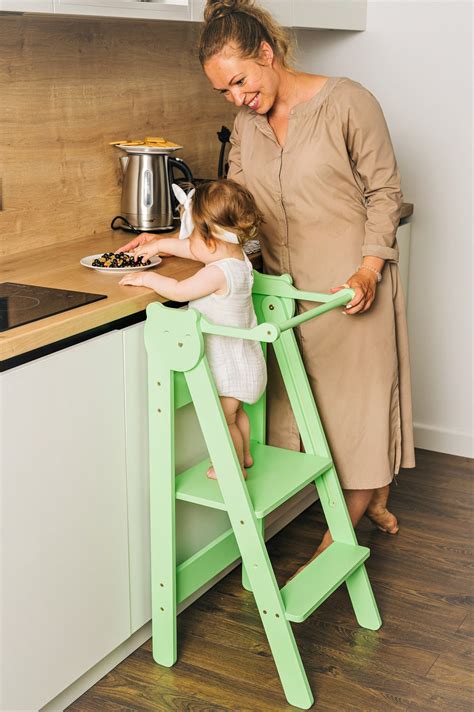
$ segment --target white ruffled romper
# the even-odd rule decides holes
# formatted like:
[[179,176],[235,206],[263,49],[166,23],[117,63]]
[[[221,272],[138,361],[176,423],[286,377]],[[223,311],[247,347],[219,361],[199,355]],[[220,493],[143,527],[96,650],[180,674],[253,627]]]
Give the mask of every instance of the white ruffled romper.
[[[260,342],[215,335],[205,335],[205,350],[219,395],[233,397],[245,403],[255,403],[266,389],[267,377],[266,365]],[[258,324],[252,302],[253,268],[246,254],[243,261],[234,257],[213,262],[207,266],[218,266],[225,274],[228,289],[225,295],[212,294],[189,302],[189,307],[198,310],[211,323],[242,328],[252,328]]]

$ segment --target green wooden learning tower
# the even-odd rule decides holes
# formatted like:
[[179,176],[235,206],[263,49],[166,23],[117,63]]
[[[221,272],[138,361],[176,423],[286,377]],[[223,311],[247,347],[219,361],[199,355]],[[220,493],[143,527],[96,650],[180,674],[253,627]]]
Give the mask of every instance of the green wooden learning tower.
[[[254,329],[246,330],[210,324],[198,311],[172,309],[156,302],[148,306],[144,341],[148,354],[149,396],[153,657],[157,663],[170,667],[177,661],[176,606],[241,556],[243,564],[243,584],[254,596],[287,700],[297,708],[308,709],[313,705],[313,697],[294,637],[290,622],[303,622],[342,582],[346,584],[358,623],[365,628],[379,629],[381,620],[364,563],[370,554],[369,549],[358,545],[294,334],[293,328],[305,321],[348,303],[354,291],[346,289],[332,295],[302,292],[295,288],[289,275],[278,277],[255,273],[253,295],[258,324]],[[204,351],[204,332],[261,341],[266,352],[266,343],[272,343],[306,452],[297,452],[265,445],[265,394],[256,405],[247,408],[251,422],[253,466],[246,482],[243,478]],[[311,482],[315,484],[334,543],[280,590],[264,543],[263,528],[264,517]],[[177,567],[175,552],[175,499],[227,511],[231,528]],[[207,478],[208,459],[175,476],[174,455],[174,411],[192,401],[219,481]],[[320,305],[295,317],[296,299],[316,302]]]

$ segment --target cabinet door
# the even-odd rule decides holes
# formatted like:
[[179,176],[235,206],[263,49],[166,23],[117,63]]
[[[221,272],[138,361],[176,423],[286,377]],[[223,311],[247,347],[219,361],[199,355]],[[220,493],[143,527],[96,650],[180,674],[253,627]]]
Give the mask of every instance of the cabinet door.
[[[143,336],[144,323],[123,330],[125,364],[126,442],[130,567],[131,622],[132,633],[151,619],[150,539],[148,449],[147,359]],[[179,501],[176,510],[177,546],[177,563],[183,561],[230,527],[227,513]],[[175,449],[176,471],[180,472],[206,457],[207,451],[193,406],[188,404],[177,412],[175,426]]]
[[396,235],[399,248],[399,268],[402,285],[405,298],[405,303],[407,303],[408,297],[409,262],[410,252],[411,230],[411,224],[407,222],[399,226]]
[[53,13],[54,9],[53,4],[53,0],[0,0],[0,11],[18,12],[49,13]]
[[36,710],[48,702],[130,636],[130,613],[124,432],[122,339],[120,332],[113,332],[0,374],[1,552],[0,556],[1,604],[0,614],[2,675],[0,710]]
[[293,26],[297,28],[312,28],[342,30],[364,30],[366,26],[367,0],[293,0]]
[[61,14],[138,18],[162,20],[189,20],[191,16],[189,0],[54,0],[54,8],[56,13]]

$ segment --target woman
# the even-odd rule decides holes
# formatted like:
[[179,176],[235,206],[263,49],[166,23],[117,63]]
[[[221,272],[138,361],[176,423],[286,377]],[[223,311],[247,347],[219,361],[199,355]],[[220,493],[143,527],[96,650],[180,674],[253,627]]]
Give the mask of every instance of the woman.
[[[228,176],[248,187],[265,219],[260,231],[265,272],[273,274],[291,273],[296,287],[306,291],[335,292],[349,285],[356,295],[342,313],[334,311],[301,326],[299,336],[302,354],[354,527],[365,513],[381,530],[394,535],[398,530],[397,518],[387,509],[390,482],[401,467],[414,467],[408,346],[404,302],[397,265],[398,255],[395,234],[399,222],[401,202],[400,179],[387,126],[378,102],[366,89],[353,80],[295,72],[289,65],[290,47],[287,35],[268,13],[247,0],[207,0],[200,46],[200,61],[212,87],[240,109],[233,126]],[[299,434],[279,375],[269,362],[268,413],[268,443],[300,450]],[[331,544],[330,533],[326,532],[314,556]],[[128,244],[130,248],[153,236],[141,236]],[[302,302],[298,308],[303,311],[315,305]]]
[[[382,531],[394,534],[399,530],[396,517],[386,509],[390,483],[400,467],[414,467],[409,362],[404,303],[397,264],[398,252],[395,235],[399,221],[402,198],[399,174],[384,116],[375,98],[359,84],[351,80],[296,72],[288,65],[290,45],[284,32],[268,13],[248,0],[208,0],[200,45],[200,61],[212,87],[240,109],[234,124],[229,157],[229,177],[247,186],[265,217],[261,240],[265,272],[272,274],[291,273],[297,289],[334,292],[348,286],[355,290],[355,297],[345,309],[308,322],[300,328],[300,344],[307,373],[319,408],[353,524],[366,513]],[[299,449],[299,436],[282,384],[273,376],[269,391],[269,443]],[[315,556],[333,541],[327,531]],[[302,302],[301,311],[315,306]]]

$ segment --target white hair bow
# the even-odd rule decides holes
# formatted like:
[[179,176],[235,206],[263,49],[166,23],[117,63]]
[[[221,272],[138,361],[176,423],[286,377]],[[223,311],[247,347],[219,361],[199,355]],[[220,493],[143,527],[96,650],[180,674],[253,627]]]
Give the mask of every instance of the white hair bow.
[[196,189],[192,189],[187,195],[181,187],[173,183],[172,186],[173,191],[176,198],[182,207],[181,216],[181,222],[179,239],[186,239],[191,235],[194,229],[194,225],[192,217],[192,198]]
[[[192,198],[196,192],[193,188],[188,194],[179,186],[173,183],[172,187],[175,197],[183,208],[181,215],[181,223],[179,239],[186,239],[191,235],[194,229],[194,224],[192,216]],[[215,225],[213,231],[214,236],[226,242],[238,244],[239,240],[236,234]]]

